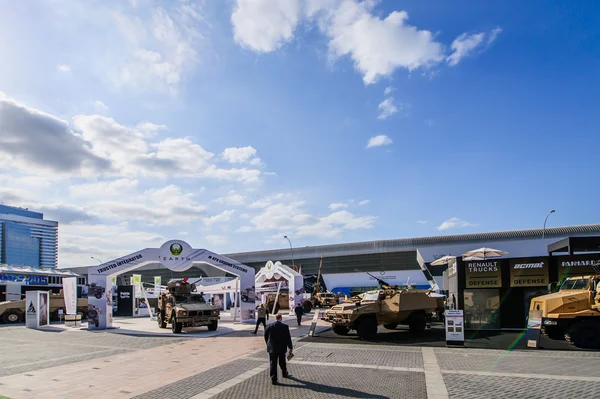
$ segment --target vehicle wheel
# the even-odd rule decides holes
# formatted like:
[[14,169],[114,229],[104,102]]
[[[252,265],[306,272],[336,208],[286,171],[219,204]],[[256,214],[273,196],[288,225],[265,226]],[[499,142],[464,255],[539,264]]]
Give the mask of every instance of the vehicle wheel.
[[22,321],[23,320],[23,316],[21,312],[14,310],[9,310],[2,315],[2,319],[4,323],[11,324],[18,323]]
[[183,324],[177,322],[176,316],[173,316],[172,321],[172,332],[176,334],[178,334],[182,332],[182,330]]
[[305,301],[303,304],[303,308],[305,313],[310,313],[312,310],[312,303],[309,301]]
[[576,347],[590,349],[600,348],[600,327],[599,323],[586,321],[583,320],[576,322],[567,329],[564,335],[565,340]]
[[162,313],[158,312],[157,316],[157,320],[159,328],[163,328],[163,329],[167,327],[167,324],[163,317]]
[[551,339],[556,340],[563,340],[564,338],[564,330],[562,327],[554,326],[542,326],[541,329],[541,333],[545,336]]
[[375,317],[366,317],[359,320],[356,330],[359,336],[364,339],[369,340],[375,339],[377,332],[377,321]]
[[384,324],[383,327],[389,330],[395,330],[397,328],[398,324],[399,323],[391,323],[387,324]]
[[218,327],[218,322],[217,320],[213,320],[209,326],[208,325],[208,330],[211,331],[216,331]]
[[413,313],[410,317],[409,323],[409,327],[411,332],[421,332],[425,331],[427,323],[426,322],[426,317],[424,313],[420,312],[418,313]]
[[333,331],[335,334],[344,336],[348,334],[349,332],[349,328],[345,326],[341,325],[333,325]]

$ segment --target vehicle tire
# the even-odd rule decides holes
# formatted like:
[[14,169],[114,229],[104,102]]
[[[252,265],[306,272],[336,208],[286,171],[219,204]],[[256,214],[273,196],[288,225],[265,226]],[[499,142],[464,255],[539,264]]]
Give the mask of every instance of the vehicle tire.
[[600,322],[581,320],[574,323],[567,329],[564,335],[565,340],[571,344],[579,348],[592,349],[600,348]]
[[541,329],[541,333],[545,336],[551,339],[556,340],[563,340],[564,338],[564,333],[565,333],[563,328],[558,326],[542,326]]
[[157,315],[157,320],[159,328],[161,328],[163,329],[167,327],[167,324],[161,312],[158,312]]
[[311,302],[309,301],[305,301],[303,304],[304,313],[310,313],[312,311],[312,307],[313,307]]
[[218,322],[217,320],[213,320],[209,326],[208,324],[208,330],[211,331],[216,331],[218,327]]
[[425,330],[427,325],[425,313],[419,312],[411,314],[409,321],[409,328],[411,332],[424,332]]
[[2,315],[2,319],[4,323],[11,324],[13,324],[18,323],[23,321],[23,314],[20,312],[16,310],[9,310]]
[[384,324],[383,327],[389,330],[395,330],[397,328],[398,324],[399,323],[391,323],[387,324]]
[[341,325],[333,325],[333,332],[338,335],[342,335],[343,336],[348,335],[349,331],[349,328],[345,326]]
[[183,324],[177,322],[176,316],[173,316],[172,321],[172,331],[174,334],[178,334],[182,332],[182,330]]
[[363,339],[370,340],[375,339],[377,334],[377,319],[374,317],[364,317],[359,320],[356,329],[358,336]]

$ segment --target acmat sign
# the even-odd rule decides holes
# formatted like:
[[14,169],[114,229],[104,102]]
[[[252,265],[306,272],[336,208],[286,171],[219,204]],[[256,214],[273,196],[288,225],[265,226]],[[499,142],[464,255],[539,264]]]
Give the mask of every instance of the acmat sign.
[[549,275],[548,258],[542,257],[536,258],[519,258],[510,260],[510,269],[511,287],[530,287],[545,286],[549,284]]

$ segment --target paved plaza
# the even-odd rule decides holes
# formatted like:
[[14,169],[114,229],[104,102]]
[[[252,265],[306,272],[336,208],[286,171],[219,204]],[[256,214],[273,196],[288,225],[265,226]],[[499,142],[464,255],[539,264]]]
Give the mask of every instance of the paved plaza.
[[54,327],[46,331],[29,330],[21,326],[0,326],[0,396],[11,398],[133,398],[148,399],[171,398],[175,399],[301,398],[513,398],[519,397],[536,398],[600,398],[600,353],[534,350],[501,350],[403,345],[347,343],[304,340],[308,330],[308,321],[300,328],[290,325],[295,341],[295,356],[288,367],[293,378],[280,379],[281,385],[271,386],[268,374],[268,359],[262,336],[251,335],[252,326],[241,325],[222,331],[222,335],[211,335],[205,330],[183,335],[161,335],[130,333],[123,331],[92,332]]

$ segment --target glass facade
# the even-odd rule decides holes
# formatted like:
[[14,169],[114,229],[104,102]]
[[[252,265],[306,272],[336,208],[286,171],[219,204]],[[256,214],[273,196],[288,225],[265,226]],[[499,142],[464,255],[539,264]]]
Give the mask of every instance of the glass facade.
[[465,327],[468,329],[500,329],[500,323],[499,314],[500,300],[499,289],[475,289],[473,290],[464,290],[463,294],[464,300]]
[[0,205],[0,262],[5,264],[49,268],[56,268],[58,259],[58,223],[54,221],[44,220],[42,213],[30,211],[25,209]]

